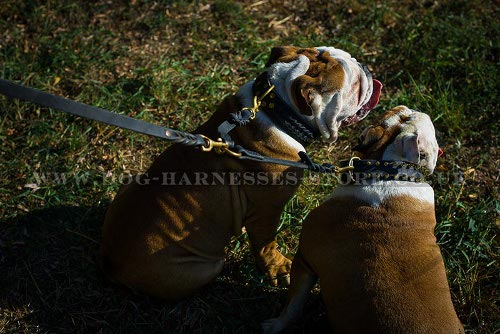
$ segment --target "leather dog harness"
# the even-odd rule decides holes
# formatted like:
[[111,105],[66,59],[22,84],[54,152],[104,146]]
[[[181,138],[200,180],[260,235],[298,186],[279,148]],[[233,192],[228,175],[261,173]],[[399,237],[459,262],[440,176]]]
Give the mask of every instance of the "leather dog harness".
[[264,156],[256,152],[248,150],[234,143],[229,135],[230,131],[236,127],[245,125],[253,119],[258,111],[263,111],[281,128],[288,134],[299,142],[306,145],[319,136],[319,132],[309,123],[305,117],[291,108],[278,95],[273,92],[274,86],[270,84],[266,71],[255,79],[253,88],[254,96],[254,107],[246,107],[235,113],[231,113],[228,119],[219,126],[218,131],[221,138],[215,141],[201,134],[193,134],[164,127],[75,101],[25,86],[0,78],[0,94],[62,111],[77,116],[86,118],[144,134],[161,138],[176,143],[200,148],[204,151],[214,151],[220,154],[225,153],[242,160],[249,160],[282,165],[324,173],[342,173],[349,172],[351,176],[355,173],[365,173],[369,179],[383,175],[382,179],[405,180],[419,182],[423,180],[423,173],[418,165],[406,162],[363,160],[354,158],[337,166],[325,163],[319,164],[312,161],[306,152],[298,152],[299,161],[292,161]]
[[[266,113],[276,126],[280,128],[289,135],[304,146],[306,146],[321,135],[320,134],[319,130],[308,121],[305,116],[291,108],[278,94],[271,92],[265,95],[261,101],[261,110]],[[253,87],[254,96],[260,96],[269,89],[272,85],[269,80],[267,72],[264,72],[256,78]]]
[[[256,152],[247,150],[233,142],[228,134],[234,127],[243,125],[251,121],[259,109],[262,100],[274,87],[269,87],[266,93],[260,98],[254,97],[254,106],[250,108],[244,108],[236,114],[232,114],[233,119],[223,122],[219,127],[219,132],[222,137],[217,140],[213,140],[201,134],[193,134],[153,124],[140,120],[58,96],[32,88],[28,87],[0,78],[0,94],[13,98],[22,100],[58,110],[77,116],[86,118],[144,134],[161,138],[178,144],[197,147],[207,152],[212,150],[220,154],[228,154],[242,160],[249,160],[282,165],[322,172],[331,172],[331,165],[322,165],[314,163],[308,157],[299,161],[292,161],[264,156]],[[301,158],[308,155],[304,152],[298,152]]]

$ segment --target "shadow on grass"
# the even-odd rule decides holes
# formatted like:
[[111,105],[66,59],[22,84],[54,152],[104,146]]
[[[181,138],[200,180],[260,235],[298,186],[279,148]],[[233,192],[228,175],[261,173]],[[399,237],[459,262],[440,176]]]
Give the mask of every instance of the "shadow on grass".
[[[71,207],[67,206],[36,210],[13,220],[0,222],[0,267],[2,271],[0,278],[0,327],[6,332],[26,333],[43,332],[58,333],[117,332],[179,333],[184,332],[251,333],[260,331],[260,322],[278,314],[286,298],[286,289],[271,288],[254,280],[245,282],[231,274],[245,265],[237,263],[228,263],[217,280],[192,297],[176,304],[134,294],[107,281],[98,269],[97,260],[101,235],[101,227],[106,207]],[[316,294],[311,301],[312,305],[299,332],[316,332],[325,325],[326,321]]]

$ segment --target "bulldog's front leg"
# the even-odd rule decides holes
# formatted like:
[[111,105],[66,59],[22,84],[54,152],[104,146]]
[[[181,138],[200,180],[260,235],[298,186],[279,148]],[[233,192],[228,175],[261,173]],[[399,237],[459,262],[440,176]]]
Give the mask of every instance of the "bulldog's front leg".
[[290,284],[290,278],[289,274],[291,269],[292,261],[280,253],[277,249],[277,245],[276,240],[272,241],[263,247],[260,247],[259,253],[254,255],[258,264],[260,269],[266,274],[266,276],[273,286],[277,286],[279,281],[283,282],[286,286]]
[[291,328],[301,316],[303,312],[303,308],[312,288],[316,284],[318,277],[308,266],[299,251],[294,258],[291,270],[291,283],[288,292],[288,297],[286,305],[279,317],[267,320],[262,323],[263,334],[281,333],[291,329]]
[[275,237],[280,218],[280,214],[274,214],[273,217],[269,216],[263,216],[258,219],[254,219],[245,224],[257,266],[267,277],[273,286],[277,286],[279,280],[283,280],[287,286],[289,283],[289,277],[292,261],[280,253],[277,249],[276,237]]

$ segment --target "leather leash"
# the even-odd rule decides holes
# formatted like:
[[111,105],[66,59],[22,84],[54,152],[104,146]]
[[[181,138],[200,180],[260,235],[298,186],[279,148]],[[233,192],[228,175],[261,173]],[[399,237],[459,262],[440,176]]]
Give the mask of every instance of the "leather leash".
[[38,105],[55,109],[77,116],[82,117],[148,135],[166,139],[170,141],[192,146],[201,146],[207,144],[201,136],[175,130],[153,124],[140,120],[112,112],[99,108],[68,99],[25,86],[0,78],[0,93],[8,97],[22,100],[33,103]]
[[[231,141],[226,142],[223,137],[215,141],[201,134],[193,134],[164,127],[102,109],[25,86],[0,78],[0,93],[8,97],[18,99],[65,112],[77,116],[82,117],[144,134],[161,138],[171,142],[197,147],[207,152],[213,150],[219,154],[225,153],[242,160],[248,160],[282,165],[324,173],[340,173],[353,167],[342,168],[329,164],[318,164],[313,162],[305,152],[299,152],[300,161],[294,161],[267,157],[253,151],[247,150]],[[251,115],[257,111],[251,108],[243,108],[250,110]],[[233,127],[224,129],[228,133]]]

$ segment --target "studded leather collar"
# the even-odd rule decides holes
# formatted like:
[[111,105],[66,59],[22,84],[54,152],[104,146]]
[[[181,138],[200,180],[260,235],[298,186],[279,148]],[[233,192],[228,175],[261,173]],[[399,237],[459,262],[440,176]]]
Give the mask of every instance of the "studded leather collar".
[[340,177],[343,184],[362,184],[367,181],[372,180],[376,180],[385,181],[394,180],[416,182],[425,182],[425,178],[428,173],[420,166],[414,163],[403,161],[388,161],[352,159],[340,162],[340,167],[354,166],[352,170],[342,173]]
[[[281,98],[274,91],[265,97],[262,101],[259,109],[264,112],[270,117],[274,124],[280,128],[293,138],[303,145],[306,146],[312,142],[315,139],[320,136],[320,132],[308,122],[304,115],[297,112],[291,107]],[[254,96],[261,96],[271,85],[269,81],[267,72],[264,72],[256,78],[253,87],[253,92]]]

